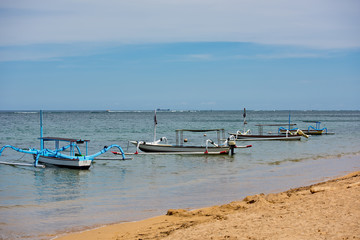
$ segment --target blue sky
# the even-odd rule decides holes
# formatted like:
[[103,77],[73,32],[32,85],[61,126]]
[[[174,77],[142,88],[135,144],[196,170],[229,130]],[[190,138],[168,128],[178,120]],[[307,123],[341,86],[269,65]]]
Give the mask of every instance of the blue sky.
[[360,2],[356,0],[307,0],[298,2],[281,0],[268,1],[232,0],[219,1],[211,0],[188,0],[180,1],[162,0],[102,1],[64,0],[60,1],[26,0],[1,0],[0,8],[0,110],[149,110],[157,108],[166,108],[182,110],[236,110],[240,109],[271,110],[275,109],[290,110],[360,110]]

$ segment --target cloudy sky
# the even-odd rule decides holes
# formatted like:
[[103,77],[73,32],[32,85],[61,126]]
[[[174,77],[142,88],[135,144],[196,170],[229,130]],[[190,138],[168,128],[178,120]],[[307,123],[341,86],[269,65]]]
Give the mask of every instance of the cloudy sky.
[[155,108],[220,110],[257,109],[296,109],[334,110],[341,109],[360,110],[360,0],[307,0],[301,1],[279,0],[130,0],[106,0],[102,1],[88,0],[0,0],[0,110],[106,110],[150,110]]

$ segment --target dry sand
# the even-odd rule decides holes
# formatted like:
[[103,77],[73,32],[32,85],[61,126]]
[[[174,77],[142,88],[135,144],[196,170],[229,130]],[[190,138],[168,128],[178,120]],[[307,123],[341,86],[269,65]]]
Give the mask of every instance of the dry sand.
[[181,209],[169,210],[167,215],[131,223],[115,224],[79,233],[73,233],[58,238],[58,240],[78,240],[107,239],[111,240],[132,239],[213,239],[360,239],[360,172],[354,172],[346,176],[310,186],[293,189],[281,193],[265,195],[261,194],[247,197],[243,200],[223,205],[189,211]]

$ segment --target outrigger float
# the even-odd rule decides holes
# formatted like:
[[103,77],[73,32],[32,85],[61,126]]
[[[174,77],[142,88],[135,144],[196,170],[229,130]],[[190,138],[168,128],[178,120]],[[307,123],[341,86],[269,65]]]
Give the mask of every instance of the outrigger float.
[[[24,149],[15,147],[10,145],[6,145],[1,148],[0,153],[0,157],[5,148],[10,148],[18,152],[28,154],[32,154],[34,158],[34,164],[23,163],[5,162],[0,162],[0,164],[12,165],[29,166],[40,167],[44,168],[47,164],[62,167],[80,169],[89,169],[91,165],[95,158],[103,154],[113,148],[118,148],[122,156],[122,160],[127,160],[132,159],[126,157],[124,152],[120,146],[115,144],[109,146],[105,146],[103,149],[96,153],[88,156],[88,142],[91,140],[74,139],[70,138],[48,137],[43,137],[42,116],[42,111],[40,111],[40,150],[34,148]],[[82,155],[81,151],[78,144],[86,143],[86,155]],[[44,147],[46,142],[54,142],[55,146],[54,150],[49,149]],[[62,152],[67,149],[71,150],[69,155],[62,153]],[[60,142],[68,143],[67,145],[60,147]]]

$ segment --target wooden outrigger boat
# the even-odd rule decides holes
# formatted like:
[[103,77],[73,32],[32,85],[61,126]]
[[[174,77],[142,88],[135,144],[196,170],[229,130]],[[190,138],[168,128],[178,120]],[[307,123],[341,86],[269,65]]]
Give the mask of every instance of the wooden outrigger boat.
[[235,133],[229,133],[230,135],[235,137],[236,140],[241,141],[268,141],[272,140],[289,141],[296,141],[301,140],[302,135],[298,135],[289,131],[287,134],[263,134],[263,127],[268,126],[285,126],[281,124],[260,124],[258,125],[254,125],[259,127],[259,134],[251,134],[251,131],[249,130],[242,132],[240,130]]
[[[144,141],[129,141],[136,146],[136,150],[135,154],[139,154],[139,150],[140,150],[146,153],[176,154],[230,154],[234,154],[234,148],[246,148],[251,147],[251,145],[243,146],[236,146],[235,141],[227,139],[221,144],[217,144],[211,139],[206,140],[205,145],[195,146],[186,145],[187,139],[184,139],[183,134],[185,132],[195,132],[199,133],[212,132],[217,132],[218,143],[220,142],[220,133],[225,137],[225,129],[176,129],[176,144],[174,145],[167,143],[167,138],[163,137],[157,140],[156,139],[156,127],[157,123],[156,114],[155,110],[154,121],[154,140],[150,142]],[[118,154],[117,152],[113,152],[114,154]]]
[[289,141],[296,141],[301,140],[302,135],[303,136],[307,138],[308,136],[305,134],[300,130],[296,132],[286,131],[285,134],[263,134],[263,128],[266,126],[273,126],[277,127],[286,126],[293,126],[297,124],[285,124],[262,124],[254,125],[258,127],[258,134],[252,134],[250,129],[246,130],[245,125],[246,127],[247,122],[246,121],[246,110],[244,107],[244,112],[243,116],[244,120],[244,130],[243,132],[239,130],[235,133],[230,133],[228,134],[232,136],[238,141],[268,141],[272,140]]
[[[109,146],[105,146],[103,149],[96,153],[88,156],[88,142],[91,140],[74,139],[70,138],[48,137],[42,137],[43,132],[42,127],[42,111],[40,111],[40,149],[28,148],[30,149],[23,149],[8,145],[3,146],[0,151],[0,157],[5,148],[10,148],[18,152],[30,154],[34,156],[34,164],[22,163],[0,162],[1,164],[26,166],[43,167],[48,164],[60,167],[72,168],[79,169],[89,169],[94,159],[98,156],[108,151],[112,148],[118,148],[122,156],[122,160],[130,159],[125,156],[124,152],[120,146],[115,144]],[[86,143],[86,155],[82,155],[81,151],[78,144]],[[46,142],[55,142],[55,147],[53,150],[44,147]],[[69,155],[62,153],[62,152],[67,149],[71,150]],[[60,147],[60,142],[69,143],[64,146]],[[41,166],[41,163],[46,164]]]
[[[236,146],[235,142],[229,139],[225,140],[223,144],[219,145],[212,140],[207,138],[205,145],[199,146],[183,145],[188,141],[183,138],[183,132],[195,132],[202,133],[214,131],[218,132],[218,136],[220,131],[224,132],[224,129],[207,129],[203,130],[185,129],[177,129],[176,132],[176,144],[174,145],[167,143],[167,138],[163,137],[156,141],[149,142],[141,141],[129,141],[137,147],[136,154],[140,150],[147,153],[162,153],[185,154],[230,154],[234,154],[234,148],[246,148],[251,147],[251,145],[243,146]],[[166,143],[161,143],[164,141]]]
[[[328,132],[327,128],[321,128],[321,122],[319,121],[304,121],[302,122],[313,123],[317,124],[314,126],[316,127],[309,125],[307,129],[303,129],[301,130],[304,134],[311,135],[331,135],[336,134],[332,132]],[[297,134],[298,128],[288,129],[281,127],[279,129],[279,133],[285,134],[288,130],[289,131],[292,133],[293,133]]]

